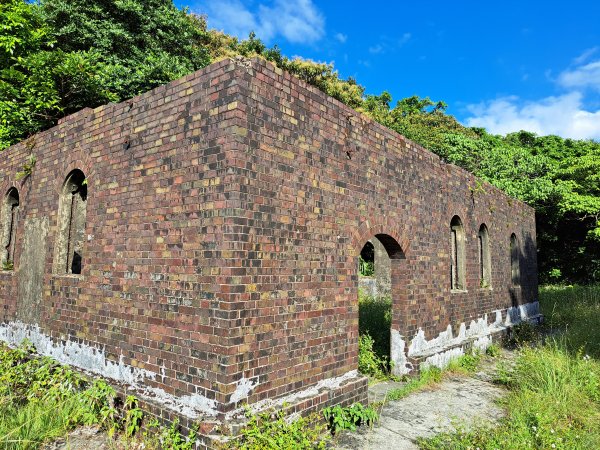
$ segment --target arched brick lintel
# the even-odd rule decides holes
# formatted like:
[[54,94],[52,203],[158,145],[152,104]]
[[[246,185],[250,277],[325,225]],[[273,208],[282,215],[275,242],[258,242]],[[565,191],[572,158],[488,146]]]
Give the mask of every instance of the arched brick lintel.
[[55,189],[56,193],[60,195],[68,175],[74,170],[78,169],[82,171],[86,178],[88,178],[93,175],[93,166],[87,161],[80,159],[74,159],[64,166],[62,176],[62,178],[58,178],[55,182]]
[[352,234],[352,256],[358,257],[365,243],[370,239],[375,236],[380,240],[388,252],[388,256],[392,259],[405,259],[410,251],[410,243],[403,231],[399,226],[384,218],[380,219],[370,218],[361,223],[361,224]]

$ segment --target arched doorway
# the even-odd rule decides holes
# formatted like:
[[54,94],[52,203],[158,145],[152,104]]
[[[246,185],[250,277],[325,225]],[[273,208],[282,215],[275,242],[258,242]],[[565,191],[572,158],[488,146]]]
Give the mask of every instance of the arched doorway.
[[395,302],[394,295],[398,295],[400,286],[399,268],[404,258],[404,253],[398,242],[392,237],[386,234],[376,234],[364,243],[358,258],[359,351],[359,372],[372,377],[381,377],[390,372],[391,368],[391,341],[392,310]]

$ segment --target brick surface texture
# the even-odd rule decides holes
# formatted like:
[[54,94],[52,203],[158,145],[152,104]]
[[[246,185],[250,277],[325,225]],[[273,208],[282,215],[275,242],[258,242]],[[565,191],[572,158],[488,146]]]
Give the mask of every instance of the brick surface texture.
[[[110,358],[157,373],[165,372],[150,384],[180,396],[196,392],[216,400],[221,414],[235,408],[230,398],[241,377],[257,382],[247,401],[251,403],[292,393],[356,369],[358,347],[357,258],[364,243],[377,234],[392,256],[393,328],[410,339],[421,327],[429,340],[442,331],[496,310],[536,300],[537,286],[534,210],[455,166],[262,60],[225,60],[128,101],[80,111],[54,127],[4,151],[0,163],[2,193],[15,186],[21,195],[14,271],[0,272],[1,319],[5,322],[18,320],[19,276],[25,220],[48,218],[42,295],[38,324],[47,335],[103,346]],[[67,175],[77,167],[89,179],[82,275],[59,274],[53,266],[59,196]],[[450,290],[450,222],[455,214],[461,218],[465,232],[466,290],[457,293]],[[322,403],[343,403],[367,399],[365,379],[335,392],[305,401],[299,409],[311,409]],[[492,275],[491,288],[480,288],[477,237],[481,223],[489,229]],[[522,285],[511,286],[510,233],[518,237]],[[38,159],[31,176],[21,181],[15,178],[31,153]]]

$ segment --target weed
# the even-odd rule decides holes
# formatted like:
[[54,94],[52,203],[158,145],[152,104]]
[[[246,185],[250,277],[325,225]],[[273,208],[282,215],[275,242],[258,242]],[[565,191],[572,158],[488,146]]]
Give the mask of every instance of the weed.
[[374,262],[370,261],[366,261],[361,257],[363,256],[359,256],[359,275],[362,276],[366,277],[373,276],[374,274]]
[[401,399],[414,392],[425,387],[434,385],[440,382],[442,378],[442,371],[436,367],[432,366],[421,370],[421,371],[418,377],[412,378],[402,387],[390,390],[387,394],[386,400],[392,401]]
[[510,348],[515,348],[528,344],[526,345],[537,343],[541,337],[539,328],[526,321],[523,321],[513,326],[505,337],[503,342],[505,347]]
[[464,354],[450,362],[445,370],[452,372],[466,374],[471,374],[477,371],[479,365],[481,360],[481,353],[478,351],[472,351],[472,352]]
[[284,411],[266,412],[257,415],[249,412],[247,414],[249,421],[247,425],[242,431],[240,438],[229,442],[223,447],[227,449],[248,450],[279,449],[283,450],[290,449],[306,450],[313,449],[325,449],[329,438],[324,432],[326,427],[321,424],[317,414],[313,414],[305,418],[301,417],[293,421],[286,420]]
[[500,356],[501,352],[500,346],[496,344],[490,344],[486,349],[485,351],[486,355],[495,358],[499,356]]
[[2,263],[2,270],[6,271],[10,271],[14,270],[14,262],[10,260],[7,260]]
[[[382,369],[363,373],[377,377],[381,377],[381,371],[389,372],[390,335],[391,319],[391,297],[378,297],[367,295],[359,291],[359,332],[360,336],[368,335],[368,338],[359,340],[359,351],[363,351],[364,363],[368,360]],[[364,354],[372,351],[372,356]],[[369,338],[370,338],[371,345],[369,345]]]
[[195,443],[198,430],[196,426],[192,429],[187,437],[182,435],[178,419],[174,420],[169,427],[160,427],[159,423],[155,418],[146,425],[147,431],[144,431],[143,438],[144,448],[157,449],[182,450],[191,450],[195,448]]
[[332,407],[323,408],[323,415],[326,420],[333,435],[337,434],[341,430],[348,430],[355,431],[357,426],[366,425],[370,425],[378,420],[378,415],[375,409],[371,407],[365,407],[360,403],[356,403],[349,407],[343,407],[339,405]]
[[125,414],[124,421],[124,426],[125,434],[128,438],[132,436],[141,428],[141,424],[143,417],[143,412],[138,406],[138,401],[133,395],[128,395],[124,403]]
[[32,173],[37,161],[36,162],[36,157],[32,154],[24,164],[22,168],[22,171],[18,171],[16,174],[15,178],[18,180],[29,177]]
[[540,305],[545,317],[545,327],[553,333],[558,332],[563,333],[566,339],[564,343],[571,352],[576,352],[581,349],[587,354],[593,357],[600,358],[600,285],[593,285],[589,286],[550,286],[540,289]]
[[359,336],[359,355],[358,368],[361,373],[377,379],[382,379],[387,377],[388,371],[388,358],[380,357],[373,351],[373,346],[374,342],[370,335],[367,333]]

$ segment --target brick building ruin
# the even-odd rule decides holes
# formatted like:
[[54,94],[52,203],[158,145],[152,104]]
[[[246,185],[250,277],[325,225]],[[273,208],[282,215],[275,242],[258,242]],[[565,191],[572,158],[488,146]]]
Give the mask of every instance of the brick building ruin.
[[[286,404],[291,410],[306,411],[333,404],[367,400],[367,379],[357,372],[358,334],[358,256],[366,242],[374,239],[387,254],[392,301],[391,354],[396,374],[410,373],[420,364],[442,365],[469,346],[486,347],[496,332],[538,314],[534,210],[488,184],[270,64],[259,59],[222,61],[128,101],[84,110],[63,119],[58,125],[4,151],[0,163],[1,212],[0,339],[15,344],[28,337],[41,353],[132,387],[167,418],[171,413],[214,424],[235,420],[246,402],[255,410]],[[16,173],[35,157],[32,173],[17,181]]]

